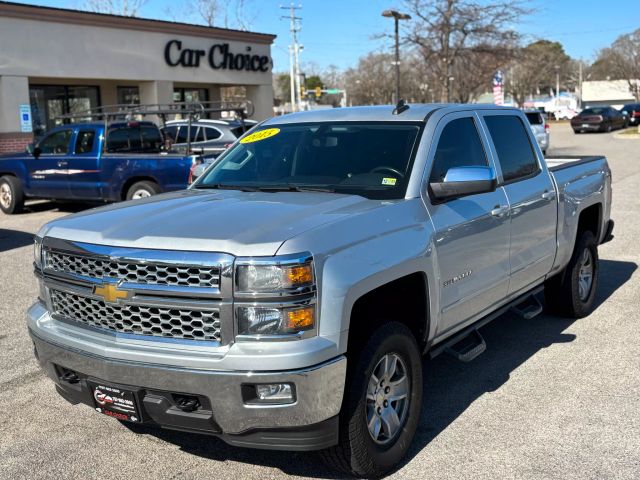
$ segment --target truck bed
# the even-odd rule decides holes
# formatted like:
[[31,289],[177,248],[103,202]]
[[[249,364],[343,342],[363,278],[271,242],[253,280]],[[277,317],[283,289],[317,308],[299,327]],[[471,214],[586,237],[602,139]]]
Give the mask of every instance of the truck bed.
[[549,156],[545,157],[546,162],[550,171],[552,172],[575,166],[597,161],[601,161],[605,159],[605,157],[600,155],[582,156],[576,156],[569,155],[565,156]]

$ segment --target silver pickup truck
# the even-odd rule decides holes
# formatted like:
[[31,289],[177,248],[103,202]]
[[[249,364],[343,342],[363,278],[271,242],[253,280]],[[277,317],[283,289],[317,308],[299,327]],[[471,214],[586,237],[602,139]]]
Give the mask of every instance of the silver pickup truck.
[[359,476],[380,476],[397,466],[409,448],[421,416],[423,392],[422,355],[446,352],[468,362],[486,349],[478,328],[510,309],[529,320],[546,308],[571,317],[587,316],[594,307],[598,274],[598,245],[612,238],[610,170],[605,157],[543,158],[522,111],[481,105],[401,105],[361,107],[298,113],[268,120],[237,141],[187,190],[95,209],[56,220],[42,227],[35,239],[35,270],[40,286],[38,301],[28,310],[28,328],[41,366],[68,402],[85,404],[134,428],[139,423],[215,435],[236,446],[294,451],[321,450],[330,465]]

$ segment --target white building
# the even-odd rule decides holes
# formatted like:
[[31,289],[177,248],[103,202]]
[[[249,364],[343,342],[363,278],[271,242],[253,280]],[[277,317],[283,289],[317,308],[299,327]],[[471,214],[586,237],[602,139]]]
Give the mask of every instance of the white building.
[[170,22],[0,2],[0,152],[20,150],[36,136],[55,125],[57,115],[99,106],[127,103],[165,104],[177,101],[213,101],[221,99],[221,87],[242,86],[255,108],[254,118],[260,120],[273,115],[273,100],[271,46],[275,35],[256,33]]
[[619,108],[628,103],[635,103],[636,101],[629,88],[629,84],[627,80],[610,80],[606,81],[584,81],[582,84],[582,108],[598,106],[606,106],[610,105],[615,108]]

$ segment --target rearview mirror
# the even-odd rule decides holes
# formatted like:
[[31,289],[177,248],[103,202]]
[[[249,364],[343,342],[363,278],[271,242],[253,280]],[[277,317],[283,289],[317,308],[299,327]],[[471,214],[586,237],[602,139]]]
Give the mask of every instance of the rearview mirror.
[[442,182],[431,182],[430,185],[431,190],[436,199],[441,200],[468,195],[495,191],[497,182],[492,168],[479,166],[471,166],[469,167],[455,167],[448,170]]

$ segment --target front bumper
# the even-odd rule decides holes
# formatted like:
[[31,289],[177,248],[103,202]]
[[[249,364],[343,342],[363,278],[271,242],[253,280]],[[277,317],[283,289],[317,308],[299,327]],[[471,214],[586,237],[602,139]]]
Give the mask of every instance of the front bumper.
[[[328,447],[337,443],[337,416],[341,407],[346,371],[346,359],[343,355],[307,368],[282,371],[223,371],[189,368],[109,358],[59,344],[50,338],[45,339],[39,334],[34,317],[42,316],[42,307],[32,307],[29,312],[29,331],[34,343],[36,355],[41,366],[56,385],[57,391],[70,402],[95,406],[87,380],[98,380],[115,385],[126,387],[137,392],[143,421],[163,427],[217,435],[228,443],[248,447],[293,450],[314,450]],[[247,404],[243,395],[243,385],[262,383],[293,383],[296,396],[295,403],[281,405]],[[186,413],[176,406],[175,395],[187,395],[196,397],[201,401],[198,410]],[[78,377],[72,383],[64,379],[69,370]]]

